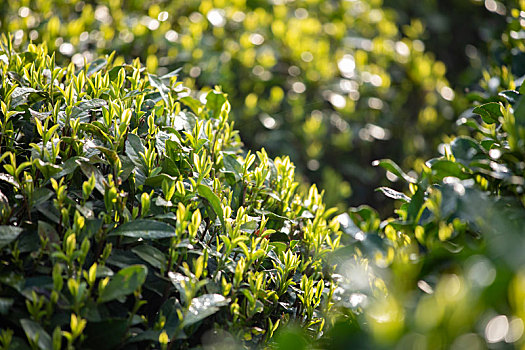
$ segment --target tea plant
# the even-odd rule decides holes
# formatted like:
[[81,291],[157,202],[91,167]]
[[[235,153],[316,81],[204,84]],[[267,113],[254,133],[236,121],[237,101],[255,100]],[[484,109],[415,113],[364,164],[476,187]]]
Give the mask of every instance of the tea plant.
[[339,222],[332,217],[335,211],[326,208],[315,185],[302,194],[294,178],[294,166],[287,157],[270,159],[264,149],[253,153],[243,151],[241,140],[229,119],[231,108],[226,95],[217,89],[207,93],[204,104],[179,80],[177,71],[160,76],[148,73],[137,59],[131,64],[115,64],[114,53],[76,70],[72,62],[64,67],[55,64],[55,54],[48,55],[46,45],[29,45],[27,51],[16,53],[11,39],[4,38],[0,54],[0,163],[0,329],[0,347],[43,349],[80,348],[147,348],[170,349],[195,347],[203,341],[231,341],[240,346],[250,347],[270,341],[275,331],[292,321],[316,338],[328,327],[325,315],[332,310],[334,289],[333,268],[323,262],[340,244]]
[[427,161],[423,170],[417,178],[407,174],[391,160],[378,160],[375,164],[386,169],[392,176],[408,183],[409,189],[406,194],[387,187],[378,188],[385,195],[399,202],[395,216],[382,221],[375,210],[366,206],[352,209],[340,218],[344,235],[342,240],[357,243],[356,256],[363,256],[370,263],[362,270],[380,281],[372,288],[354,289],[360,274],[349,275],[341,284],[354,299],[353,307],[360,314],[344,325],[346,332],[331,332],[325,340],[333,349],[338,343],[359,342],[351,336],[357,332],[349,324],[372,336],[363,340],[363,347],[375,348],[385,347],[437,349],[466,347],[482,349],[505,345],[511,348],[520,348],[524,345],[523,328],[524,321],[523,294],[525,260],[522,253],[525,246],[523,239],[523,228],[525,224],[524,168],[525,154],[525,85],[516,88],[513,77],[503,68],[508,75],[501,77],[513,90],[503,91],[464,113],[458,122],[471,130],[472,136],[458,136],[440,148],[441,156]]

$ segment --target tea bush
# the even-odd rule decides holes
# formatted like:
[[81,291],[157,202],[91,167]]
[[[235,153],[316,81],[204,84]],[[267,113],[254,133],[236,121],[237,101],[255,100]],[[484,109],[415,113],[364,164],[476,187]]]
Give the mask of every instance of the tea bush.
[[[384,187],[380,188],[383,194],[402,202],[394,217],[379,223],[377,214],[370,208],[360,207],[349,213],[357,227],[383,240],[379,245],[364,247],[366,257],[375,257],[379,269],[390,266],[385,276],[389,291],[385,297],[373,302],[366,315],[372,333],[379,342],[390,344],[397,341],[400,348],[412,348],[425,341],[427,349],[470,347],[480,349],[491,343],[505,342],[519,347],[523,345],[523,290],[525,261],[522,252],[525,246],[523,231],[525,221],[524,170],[525,115],[523,89],[502,92],[499,101],[479,105],[459,120],[472,128],[476,137],[459,136],[442,148],[442,156],[427,161],[425,170],[416,179],[405,174],[394,163],[384,160],[377,163],[410,183],[409,195]],[[390,315],[386,325],[382,320]]]
[[[460,116],[458,123],[470,130],[469,135],[460,135],[439,147],[440,156],[427,161],[418,176],[409,175],[389,159],[378,160],[375,165],[383,167],[396,178],[408,183],[408,191],[404,193],[383,186],[378,190],[399,203],[394,216],[382,221],[375,210],[366,206],[352,209],[339,218],[344,235],[341,240],[355,242],[357,250],[349,245],[342,251],[364,257],[370,262],[363,267],[353,263],[350,270],[340,270],[345,279],[339,284],[347,289],[348,303],[356,312],[330,330],[323,344],[328,348],[343,348],[346,343],[359,344],[361,348],[473,349],[502,348],[522,348],[525,343],[523,335],[525,315],[524,303],[525,269],[523,230],[525,223],[525,104],[523,79],[514,79],[511,73],[524,52],[520,41],[508,40],[522,17],[521,11],[512,10],[500,45],[510,49],[501,55],[509,66],[493,67],[480,84],[488,90],[469,94],[469,98],[477,102]],[[377,279],[375,286],[355,288],[364,274]],[[340,252],[335,256],[339,261],[346,256]]]
[[303,194],[294,179],[294,167],[288,157],[270,159],[264,149],[253,154],[242,149],[239,136],[229,120],[231,105],[221,90],[210,90],[203,103],[179,80],[177,71],[160,76],[148,73],[136,59],[132,64],[115,64],[114,54],[98,59],[77,71],[72,63],[62,67],[55,63],[55,54],[48,55],[46,46],[29,45],[27,51],[16,53],[10,40],[4,40],[0,54],[0,160],[2,167],[0,179],[0,347],[4,349],[117,348],[187,348],[217,342],[230,347],[262,345],[272,338],[275,331],[292,322],[316,338],[327,328],[327,316],[333,308],[335,285],[332,266],[324,264],[327,255],[340,245],[341,232],[333,210],[327,209],[315,185]]
[[99,1],[96,5],[82,1],[33,1],[13,0],[0,4],[0,30],[14,33],[16,47],[30,41],[45,42],[60,60],[71,58],[78,68],[100,55],[117,51],[117,62],[140,56],[151,73],[158,69],[160,76],[182,66],[181,78],[187,86],[198,89],[219,84],[230,97],[233,118],[249,150],[265,147],[270,155],[288,155],[296,162],[299,172],[326,190],[326,200],[331,206],[347,200],[355,205],[361,203],[384,204],[372,190],[380,183],[382,176],[369,166],[373,159],[390,157],[407,167],[418,166],[426,159],[449,132],[453,110],[449,100],[454,100],[454,93],[448,86],[445,66],[426,51],[423,43],[424,23],[416,20],[397,25],[397,12],[384,7],[381,0],[337,1],[210,1],[159,1],[152,5],[138,1]]

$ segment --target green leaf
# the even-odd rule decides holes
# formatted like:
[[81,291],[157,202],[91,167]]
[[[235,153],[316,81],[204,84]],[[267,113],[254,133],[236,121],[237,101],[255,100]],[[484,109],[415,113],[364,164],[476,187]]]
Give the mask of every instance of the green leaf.
[[156,88],[159,92],[163,100],[168,104],[168,100],[166,94],[169,93],[169,90],[163,82],[156,75],[150,74],[148,72],[147,76],[148,74],[149,81],[152,87]]
[[61,163],[62,170],[58,173],[53,176],[54,178],[59,179],[74,172],[81,163],[82,162],[88,162],[89,160],[90,159],[83,157],[79,156],[75,156],[68,159],[62,164]]
[[70,118],[73,119],[85,117],[88,117],[88,113],[90,110],[108,106],[105,100],[101,99],[93,99],[91,100],[85,101],[80,103],[79,105],[74,107],[71,114]]
[[99,169],[92,164],[88,163],[82,163],[81,165],[81,169],[84,174],[87,178],[90,178],[94,173],[95,179],[95,187],[100,193],[104,195],[105,191],[104,184],[105,179]]
[[125,152],[127,156],[128,156],[135,166],[142,168],[143,167],[142,158],[139,153],[145,153],[145,149],[141,141],[140,137],[135,134],[130,133],[127,135],[127,139],[125,143]]
[[416,179],[406,174],[396,163],[389,159],[383,159],[381,160],[377,160],[373,162],[372,163],[373,166],[380,166],[386,170],[401,178],[410,183],[416,183],[417,181]]
[[20,188],[20,186],[16,180],[12,175],[4,173],[0,173],[0,181],[4,181],[8,183],[17,188]]
[[513,90],[507,90],[499,93],[498,95],[503,97],[506,98],[509,103],[513,104],[517,102],[520,97],[519,93],[517,91]]
[[109,149],[105,147],[100,146],[96,146],[93,148],[100,150],[106,157],[110,164],[114,165],[119,161],[119,157],[117,153],[113,150]]
[[7,245],[9,244],[17,238],[23,230],[22,228],[13,226],[4,225],[0,225],[0,248],[2,248]]
[[132,265],[121,270],[115,275],[111,279],[107,285],[100,294],[98,301],[100,303],[106,302],[126,296],[132,293],[142,286],[145,281],[147,274],[147,267],[143,265]]
[[287,249],[288,248],[287,244],[286,244],[282,242],[270,242],[270,244],[269,245],[274,247],[276,252],[278,256],[282,253],[284,253]]
[[183,130],[191,133],[197,122],[197,118],[190,112],[186,112],[182,111],[177,115],[176,115],[173,122],[173,126],[174,126],[176,130],[180,131]]
[[521,90],[525,90],[525,84],[523,84],[520,88],[520,96],[516,103],[513,105],[515,119],[516,121],[519,125],[523,125],[525,122],[525,99],[523,93],[525,93]]
[[20,323],[25,332],[27,337],[33,341],[34,341],[38,338],[37,344],[39,348],[45,350],[52,349],[52,341],[50,335],[37,323],[31,320],[27,319],[21,319]]
[[110,137],[100,128],[94,124],[90,123],[80,123],[79,128],[81,130],[94,136],[95,137],[99,140],[107,143],[108,144],[112,144],[112,141]]
[[411,202],[409,203],[407,208],[408,220],[415,220],[419,214],[420,210],[424,203],[425,199],[424,200],[425,190],[426,190],[424,185],[423,187],[423,184],[419,184],[418,188],[415,193],[411,198]]
[[60,238],[55,229],[55,227],[43,221],[38,220],[38,235],[43,238],[47,238],[52,243],[58,243],[60,242]]
[[145,185],[153,187],[161,187],[164,180],[171,181],[176,181],[177,178],[171,176],[167,174],[162,173],[160,174],[148,177],[145,181]]
[[501,107],[500,103],[494,102],[489,102],[491,103],[484,104],[475,108],[474,107],[473,113],[479,114],[485,123],[490,124],[497,122],[498,118],[502,116]]
[[218,196],[207,186],[202,184],[199,184],[197,188],[198,193],[199,195],[207,200],[213,209],[215,213],[218,217],[223,227],[224,227],[224,219],[223,212],[220,200]]
[[450,149],[456,160],[468,166],[471,161],[478,158],[479,155],[483,155],[484,153],[479,143],[475,140],[469,137],[461,136],[454,139],[450,144]]
[[463,164],[444,159],[434,159],[427,162],[432,170],[433,174],[441,180],[445,177],[450,176],[456,177],[460,179],[466,179],[470,177],[466,172],[466,168]]
[[163,222],[153,220],[141,219],[128,222],[120,226],[116,229],[108,234],[111,236],[123,236],[136,238],[149,239],[159,239],[164,238],[171,237],[175,236],[175,229],[168,224]]
[[54,176],[58,173],[62,171],[62,169],[60,166],[53,164],[49,162],[45,162],[40,159],[35,159],[34,163],[32,164],[36,164],[37,168],[42,172],[43,176],[47,179]]
[[199,112],[199,108],[203,107],[201,106],[203,105],[199,101],[194,98],[190,96],[187,96],[180,99],[186,106],[187,106],[196,114],[200,113]]
[[20,105],[26,103],[30,94],[39,92],[38,91],[38,90],[32,88],[26,87],[16,87],[11,95],[11,108],[15,108]]
[[[272,212],[271,211],[258,209],[254,209],[255,214],[264,215],[269,218],[281,222],[285,220],[290,220],[289,218]],[[290,221],[293,223],[296,221],[292,220]]]
[[185,303],[186,301],[186,293],[184,285],[183,287],[183,282],[186,284],[190,283],[189,282],[189,278],[181,273],[169,271],[168,276],[170,280],[173,285],[178,291],[180,293],[180,297],[181,301]]
[[104,68],[107,64],[107,60],[103,58],[98,58],[89,64],[87,71],[87,77],[91,77],[90,76]]
[[206,96],[206,108],[212,111],[212,115],[214,118],[218,118],[220,114],[222,106],[226,101],[226,99],[223,93],[215,90],[211,90]]
[[235,179],[235,181],[240,181],[242,172],[242,167],[233,155],[223,153],[223,161],[224,169],[225,169],[224,173],[232,173]]
[[152,246],[144,244],[133,248],[132,251],[134,253],[146,262],[159,269],[162,268],[166,261],[166,256],[158,249]]
[[195,298],[193,298],[187,314],[185,316],[183,320],[183,327],[186,327],[196,323],[212,315],[218,311],[220,307],[228,305],[230,300],[219,294],[205,294]]
[[241,225],[241,230],[249,234],[250,234],[254,233],[257,229],[259,225],[257,221],[255,220],[251,220]]

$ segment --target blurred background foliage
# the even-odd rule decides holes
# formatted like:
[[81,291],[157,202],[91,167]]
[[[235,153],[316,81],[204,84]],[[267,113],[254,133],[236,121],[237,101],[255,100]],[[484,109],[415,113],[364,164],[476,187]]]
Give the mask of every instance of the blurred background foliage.
[[[351,209],[339,217],[350,247],[334,256],[334,261],[340,264],[343,290],[342,299],[355,313],[348,313],[347,320],[336,323],[322,343],[323,348],[342,349],[350,343],[365,349],[521,349],[525,347],[524,327],[525,313],[525,270],[523,228],[525,224],[525,107],[522,60],[525,49],[521,37],[525,31],[525,2],[507,2],[505,10],[506,26],[498,36],[487,43],[488,56],[483,60],[488,63],[475,90],[464,95],[473,104],[456,120],[464,135],[453,137],[438,148],[440,155],[425,162],[423,170],[411,177],[389,160],[381,160],[377,164],[405,182],[407,189],[402,193],[383,186],[380,192],[398,202],[396,214],[384,221],[375,209],[366,206]],[[355,259],[347,260],[351,251]]]
[[[12,0],[0,4],[0,30],[14,33],[16,45],[32,42],[46,42],[50,50],[57,50],[57,57],[70,58],[78,68],[99,55],[115,50],[122,61],[140,57],[149,70],[162,74],[181,66],[185,84],[196,89],[208,89],[216,83],[229,95],[236,124],[247,147],[253,149],[266,148],[271,156],[289,154],[306,182],[317,182],[324,191],[327,205],[353,205],[368,203],[380,208],[389,207],[374,190],[382,181],[382,175],[369,166],[374,159],[389,157],[407,167],[421,169],[422,162],[450,132],[455,113],[465,106],[448,84],[446,64],[434,58],[464,60],[464,45],[473,32],[488,36],[479,24],[485,21],[488,11],[470,2],[450,2],[449,8],[436,1],[385,1],[378,0],[334,1],[309,0],[297,1],[218,0],[194,1],[44,1]],[[463,32],[465,13],[476,8],[475,19]],[[450,46],[451,32],[444,36],[444,28],[464,33]],[[454,62],[453,67],[463,67],[467,64]],[[479,69],[468,77],[480,74]],[[456,82],[456,71],[451,79]],[[451,18],[453,25],[444,20]]]
[[437,59],[443,62],[447,68],[446,76],[452,87],[461,90],[472,87],[481,77],[482,68],[486,66],[488,60],[491,55],[490,43],[501,34],[505,27],[504,15],[507,11],[507,6],[512,6],[509,1],[503,2],[478,0],[466,1],[440,0],[425,0],[421,1],[405,0],[385,0],[384,5],[395,9],[398,16],[398,25],[406,25],[414,18],[419,18],[425,25],[425,32],[421,39],[425,44],[427,50],[434,53]]

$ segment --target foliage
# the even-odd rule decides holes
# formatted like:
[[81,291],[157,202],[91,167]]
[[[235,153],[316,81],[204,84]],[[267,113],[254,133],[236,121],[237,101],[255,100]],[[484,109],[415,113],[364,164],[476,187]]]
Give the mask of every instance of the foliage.
[[[344,348],[343,344],[358,344],[363,348],[387,348],[450,349],[522,348],[525,343],[523,335],[525,315],[524,302],[525,268],[523,230],[525,223],[525,167],[525,85],[515,81],[506,66],[490,70],[498,75],[490,76],[487,71],[481,85],[489,87],[491,79],[510,89],[491,96],[491,91],[468,95],[477,102],[458,119],[458,123],[470,129],[470,136],[460,135],[439,148],[441,156],[428,160],[417,178],[407,174],[391,160],[379,160],[375,164],[408,183],[409,191],[404,193],[385,187],[378,189],[386,196],[396,200],[399,204],[395,216],[382,221],[376,211],[366,206],[352,209],[339,218],[344,232],[343,242],[350,240],[358,246],[353,256],[364,256],[370,263],[363,266],[353,263],[340,270],[345,279],[339,284],[347,289],[348,305],[359,312],[331,329],[324,344],[328,348]],[[515,45],[508,62],[519,59],[523,50]],[[354,287],[364,278],[373,282],[371,286]],[[509,28],[513,28],[518,18],[509,20]],[[342,260],[347,254],[338,253],[334,259]],[[348,246],[343,252],[353,251]]]
[[[473,105],[457,118],[457,136],[443,137],[453,126],[440,116],[452,117],[444,66],[424,51],[422,22],[395,14],[374,0],[345,2],[311,1],[280,2],[244,1],[161,2],[146,9],[141,2],[114,0],[94,6],[80,1],[51,13],[51,6],[59,2],[2,2],[2,28],[16,33],[0,57],[1,85],[0,176],[0,346],[6,348],[115,347],[188,348],[211,344],[228,348],[265,346],[274,348],[469,349],[525,348],[525,267],[523,229],[525,222],[525,94],[522,41],[525,5],[522,1],[484,1],[486,9],[507,14],[508,25],[500,39],[489,42],[491,68],[484,72],[478,90],[464,95]],[[365,204],[334,217],[314,185],[305,193],[294,179],[294,167],[287,157],[271,160],[263,149],[254,155],[245,151],[229,118],[233,116],[249,141],[247,146],[267,145],[272,153],[290,153],[314,179],[322,178],[328,203],[337,203],[348,194],[346,180],[374,183],[364,163],[374,157],[395,187],[379,187],[376,195],[396,200],[395,214],[382,221],[380,213]],[[26,36],[45,43],[18,54],[13,46],[25,46]],[[425,162],[416,160],[439,142],[439,156]],[[354,202],[364,202],[366,189],[354,186]],[[218,87],[212,90],[204,85],[220,83],[233,102]],[[133,56],[142,56],[150,73],[145,70]],[[403,8],[410,0],[386,4]],[[426,0],[420,6],[438,6]],[[50,57],[45,50],[59,50]],[[400,192],[400,182],[409,184]]]
[[204,103],[192,98],[192,92],[177,78],[177,71],[161,76],[148,73],[136,59],[132,64],[115,64],[114,54],[98,59],[77,71],[72,63],[64,67],[56,66],[54,54],[48,56],[45,46],[29,45],[27,51],[16,53],[10,40],[4,40],[1,53],[0,186],[0,346],[7,349],[114,348],[188,348],[204,342],[229,342],[253,346],[267,342],[277,330],[292,321],[315,338],[325,330],[326,314],[333,308],[333,268],[322,262],[340,243],[339,225],[314,185],[303,195],[294,181],[294,166],[287,157],[271,160],[263,149],[254,154],[244,152],[237,132],[229,121],[230,105],[224,93],[213,89],[207,94]]
[[15,34],[15,47],[28,41],[45,42],[52,51],[57,50],[57,59],[71,57],[78,69],[96,57],[96,53],[108,54],[115,50],[126,61],[140,56],[152,73],[156,68],[161,75],[181,66],[184,83],[196,89],[219,83],[230,98],[234,119],[249,149],[266,148],[270,155],[289,155],[297,164],[299,171],[327,191],[327,204],[334,205],[346,199],[355,204],[366,202],[377,204],[380,197],[371,190],[379,184],[382,176],[368,165],[373,159],[389,157],[405,166],[420,168],[419,159],[426,159],[449,131],[453,111],[449,101],[455,98],[445,78],[446,67],[426,51],[422,40],[425,25],[416,19],[398,27],[396,12],[382,7],[382,0],[338,1],[210,1],[160,1],[154,4],[138,1],[99,1],[96,6],[83,1],[3,1],[1,30]]

